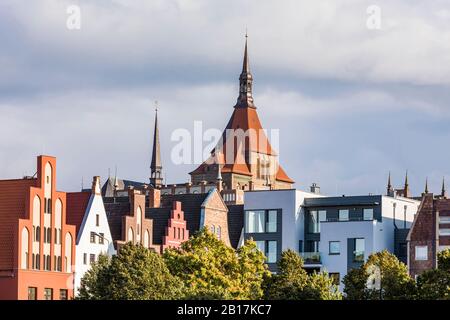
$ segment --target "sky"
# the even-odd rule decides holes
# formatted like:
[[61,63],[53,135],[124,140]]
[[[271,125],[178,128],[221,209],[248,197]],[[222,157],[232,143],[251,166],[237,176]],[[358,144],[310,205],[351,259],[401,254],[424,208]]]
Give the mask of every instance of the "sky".
[[[161,147],[164,173],[168,183],[188,182],[188,174],[196,165],[176,165],[171,161],[172,131],[181,128],[193,130],[194,121],[202,121],[204,128],[224,129],[236,102],[244,45],[244,35],[247,29],[251,70],[254,78],[253,95],[264,128],[280,130],[279,154],[281,164],[299,189],[306,190],[312,182],[318,183],[325,195],[356,195],[384,193],[389,170],[395,187],[402,187],[406,169],[413,194],[421,194],[428,176],[430,191],[439,193],[443,176],[450,183],[450,10],[448,1],[386,0],[325,0],[319,1],[285,0],[95,0],[1,0],[0,6],[0,179],[18,178],[36,173],[36,155],[45,154],[57,157],[58,190],[75,191],[90,186],[93,175],[100,175],[103,181],[116,170],[120,178],[148,182],[154,119],[154,101],[158,100]],[[71,29],[66,25],[73,14],[66,9],[74,5],[80,9],[80,29]],[[379,28],[373,28],[373,19],[380,22]],[[373,12],[370,5],[376,5],[379,11]]]

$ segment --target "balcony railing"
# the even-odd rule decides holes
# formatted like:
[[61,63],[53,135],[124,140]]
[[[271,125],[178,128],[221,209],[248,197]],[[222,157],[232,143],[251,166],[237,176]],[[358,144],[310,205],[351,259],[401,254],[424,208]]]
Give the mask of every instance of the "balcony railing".
[[304,264],[321,264],[321,253],[319,252],[303,252],[299,254],[303,259],[304,260]]

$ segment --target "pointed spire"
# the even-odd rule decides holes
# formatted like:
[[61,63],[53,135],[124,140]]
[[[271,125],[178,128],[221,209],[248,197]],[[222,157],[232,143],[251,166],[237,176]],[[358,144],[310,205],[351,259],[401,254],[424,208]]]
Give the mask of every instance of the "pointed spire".
[[444,198],[447,198],[448,196],[445,185],[445,177],[443,177],[442,186],[441,196]]
[[160,150],[159,132],[158,121],[158,103],[159,102],[155,101],[155,122],[153,140],[152,158],[150,167],[151,171],[150,182],[154,187],[160,187],[162,184],[162,168]]
[[429,193],[428,186],[428,176],[426,179],[425,189],[424,193],[427,194]]
[[410,198],[411,196],[409,187],[408,178],[408,169],[406,172],[404,188],[403,192],[403,196],[407,198]]
[[237,100],[237,103],[235,107],[243,108],[250,107],[255,108],[253,103],[252,90],[253,77],[250,71],[250,66],[249,62],[247,41],[248,37],[247,32],[245,35],[245,45],[243,63],[242,70],[241,74],[239,78],[240,82],[239,96]]
[[393,191],[394,191],[392,187],[391,180],[391,172],[389,171],[388,179],[387,188],[387,194],[388,196],[392,196],[393,195]]

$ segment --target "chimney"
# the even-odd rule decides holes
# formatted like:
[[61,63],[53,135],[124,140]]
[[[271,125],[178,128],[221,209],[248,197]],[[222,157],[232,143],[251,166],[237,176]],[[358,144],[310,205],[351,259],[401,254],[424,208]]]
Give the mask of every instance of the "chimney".
[[316,183],[312,183],[312,185],[310,187],[310,192],[316,194],[320,194],[320,188]]
[[91,192],[92,190],[92,194],[99,195],[101,194],[100,181],[100,177],[98,176],[94,176],[93,178]]
[[151,187],[148,190],[148,204],[149,208],[159,208],[161,203],[161,191],[162,190]]

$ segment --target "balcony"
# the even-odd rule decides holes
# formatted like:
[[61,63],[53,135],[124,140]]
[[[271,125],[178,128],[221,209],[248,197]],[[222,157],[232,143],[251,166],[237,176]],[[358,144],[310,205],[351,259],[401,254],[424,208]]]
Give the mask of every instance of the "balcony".
[[319,252],[301,252],[300,255],[303,258],[304,262],[305,265],[312,264],[321,264],[321,253]]

